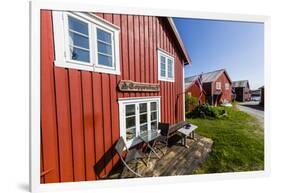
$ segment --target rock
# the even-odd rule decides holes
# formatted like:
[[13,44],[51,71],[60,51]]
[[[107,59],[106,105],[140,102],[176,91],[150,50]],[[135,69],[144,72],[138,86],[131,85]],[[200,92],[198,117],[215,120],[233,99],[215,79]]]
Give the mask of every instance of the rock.
[[198,142],[198,145],[202,147],[205,145],[201,142]]
[[202,142],[212,144],[214,142],[209,138],[202,138],[202,140],[201,138]]
[[202,156],[202,153],[201,152],[197,150],[196,152],[195,150],[194,156],[197,160],[198,159]]

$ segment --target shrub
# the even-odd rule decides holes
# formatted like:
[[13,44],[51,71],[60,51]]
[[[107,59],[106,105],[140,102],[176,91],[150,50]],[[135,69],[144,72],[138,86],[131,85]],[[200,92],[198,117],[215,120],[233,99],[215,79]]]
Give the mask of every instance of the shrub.
[[190,112],[195,108],[196,108],[197,105],[198,107],[198,99],[195,97],[190,96],[192,95],[187,95],[185,103],[186,105],[185,104],[186,108],[186,112]]
[[217,118],[221,117],[221,115],[225,113],[225,109],[224,108],[216,107],[211,106],[207,104],[203,104],[196,107],[189,113],[187,113],[187,117],[190,118]]

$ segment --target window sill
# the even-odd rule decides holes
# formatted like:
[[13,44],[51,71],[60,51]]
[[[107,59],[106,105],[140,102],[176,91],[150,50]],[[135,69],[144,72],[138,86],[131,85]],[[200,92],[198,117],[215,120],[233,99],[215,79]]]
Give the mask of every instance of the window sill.
[[109,74],[120,75],[120,70],[101,68],[103,67],[96,67],[92,65],[89,64],[89,65],[78,63],[66,61],[59,61],[57,60],[54,62],[56,67],[59,67],[72,69],[88,71],[103,73]]
[[93,66],[80,64],[81,63],[77,63],[65,61],[61,61],[55,60],[55,62],[54,62],[56,67],[60,67],[72,69],[81,70],[90,71],[94,71]]
[[174,82],[176,81],[173,79],[159,78],[159,81]]
[[111,74],[120,75],[120,70],[116,69],[114,69],[104,68],[99,65],[100,66],[95,66],[94,69],[95,72],[106,73],[107,74]]

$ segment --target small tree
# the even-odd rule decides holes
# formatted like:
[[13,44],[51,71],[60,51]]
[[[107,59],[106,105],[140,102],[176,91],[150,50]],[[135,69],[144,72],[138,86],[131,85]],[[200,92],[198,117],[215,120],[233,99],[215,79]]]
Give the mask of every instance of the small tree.
[[190,112],[195,108],[196,108],[197,105],[198,107],[198,99],[195,97],[190,96],[192,95],[187,95],[185,99],[186,112]]

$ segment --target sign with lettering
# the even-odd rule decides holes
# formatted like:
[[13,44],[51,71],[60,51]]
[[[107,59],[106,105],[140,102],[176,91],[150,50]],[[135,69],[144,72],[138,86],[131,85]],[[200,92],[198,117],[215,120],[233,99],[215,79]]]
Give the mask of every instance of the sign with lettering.
[[121,80],[118,85],[120,91],[129,92],[159,92],[160,90],[160,84],[154,83],[144,83],[136,82],[129,80]]

